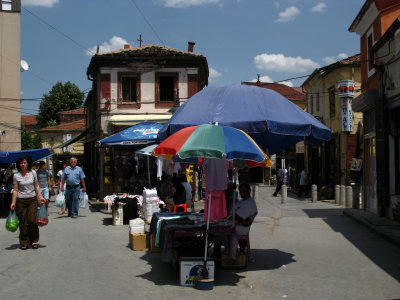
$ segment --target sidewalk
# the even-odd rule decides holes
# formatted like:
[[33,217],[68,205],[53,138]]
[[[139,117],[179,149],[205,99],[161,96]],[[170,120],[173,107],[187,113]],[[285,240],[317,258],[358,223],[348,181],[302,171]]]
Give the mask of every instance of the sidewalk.
[[399,246],[400,246],[400,223],[386,218],[380,217],[372,213],[363,210],[347,208],[343,210],[343,214],[353,219],[359,223],[367,227],[374,232],[380,235],[387,240]]

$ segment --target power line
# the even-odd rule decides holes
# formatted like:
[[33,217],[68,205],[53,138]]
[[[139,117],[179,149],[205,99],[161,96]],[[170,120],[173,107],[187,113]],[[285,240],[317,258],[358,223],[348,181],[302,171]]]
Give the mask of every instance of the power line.
[[40,17],[24,7],[23,8],[23,9],[33,16],[46,25],[58,33],[71,41],[80,47],[94,55],[95,53],[88,48],[61,31],[54,26],[50,24],[41,18]]
[[155,34],[162,44],[163,45],[165,45],[164,41],[162,40],[155,30],[151,24],[140,9],[134,0],[131,0],[131,1],[136,8],[139,12],[143,18],[146,22],[153,32]]

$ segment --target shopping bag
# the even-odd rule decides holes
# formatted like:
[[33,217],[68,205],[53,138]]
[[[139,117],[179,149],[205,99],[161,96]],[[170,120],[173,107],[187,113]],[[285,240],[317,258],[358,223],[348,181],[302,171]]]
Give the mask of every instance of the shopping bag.
[[88,195],[86,193],[85,191],[84,194],[83,192],[79,200],[79,207],[82,208],[86,208],[86,207],[88,203]]
[[54,188],[52,186],[49,191],[49,195],[52,196],[56,195],[55,194]]
[[38,211],[37,212],[37,218],[38,226],[44,226],[48,224],[48,213],[45,205],[43,204],[44,205],[40,205],[40,207]]
[[17,216],[16,215],[15,210],[11,211],[10,211],[9,215],[6,220],[6,224],[5,226],[8,231],[15,232],[18,228],[19,224],[19,220]]
[[57,196],[54,204],[55,206],[63,208],[65,203],[65,196],[63,192],[60,192]]

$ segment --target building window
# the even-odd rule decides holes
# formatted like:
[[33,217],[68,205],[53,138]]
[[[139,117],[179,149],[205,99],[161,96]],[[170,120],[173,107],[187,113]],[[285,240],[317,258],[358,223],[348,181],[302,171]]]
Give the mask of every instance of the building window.
[[178,73],[156,73],[156,82],[155,86],[156,90],[155,92],[156,100],[156,107],[172,107],[177,97],[178,83]]
[[320,104],[319,93],[317,93],[316,98],[316,112],[319,113],[320,111]]
[[140,107],[140,78],[138,74],[130,73],[118,73],[118,103],[119,107]]
[[12,0],[1,0],[1,10],[6,11],[12,11]]
[[375,72],[375,68],[373,67],[374,61],[375,60],[370,61],[370,50],[374,44],[374,31],[372,26],[368,31],[366,37],[367,35],[367,69],[368,77],[372,76]]
[[313,108],[313,102],[314,100],[312,95],[310,98],[310,114],[313,114],[314,113]]
[[328,89],[329,97],[329,114],[331,118],[334,118],[335,116],[335,87],[333,86]]

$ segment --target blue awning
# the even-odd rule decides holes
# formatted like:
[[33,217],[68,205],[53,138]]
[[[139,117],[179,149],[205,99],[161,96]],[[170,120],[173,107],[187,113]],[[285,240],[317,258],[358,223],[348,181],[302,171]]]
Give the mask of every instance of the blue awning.
[[41,160],[42,159],[51,155],[50,152],[49,148],[45,148],[41,149],[34,149],[15,151],[5,152],[7,156],[1,155],[0,156],[0,163],[6,164],[9,163],[16,163],[19,157],[24,156],[31,156],[33,161]]

